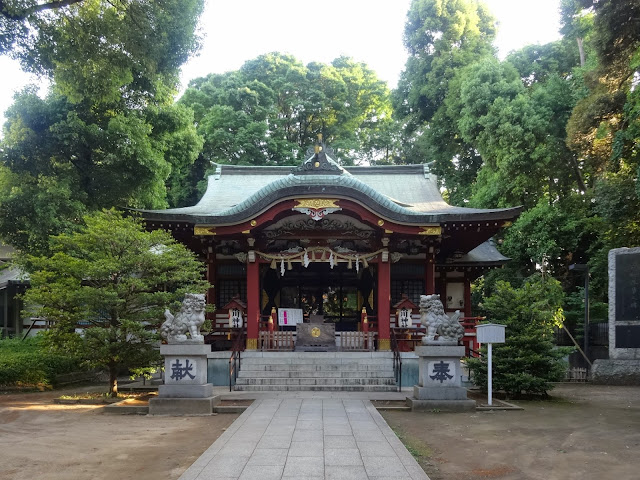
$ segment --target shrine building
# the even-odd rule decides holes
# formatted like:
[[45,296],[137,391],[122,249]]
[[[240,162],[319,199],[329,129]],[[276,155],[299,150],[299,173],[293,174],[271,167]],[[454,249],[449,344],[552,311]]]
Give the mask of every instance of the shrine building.
[[[297,323],[320,318],[322,323],[333,324],[339,349],[353,344],[371,350],[389,351],[392,328],[420,329],[417,304],[421,294],[438,293],[448,314],[459,310],[465,318],[471,316],[470,283],[488,269],[501,267],[508,260],[497,251],[490,238],[520,215],[521,208],[481,209],[450,206],[442,198],[435,175],[424,165],[342,167],[330,157],[331,152],[318,145],[298,167],[218,165],[201,200],[192,207],[141,211],[149,229],[166,229],[206,261],[208,281],[214,286],[207,291],[207,303],[216,305],[216,311],[208,314],[214,326],[208,340],[223,351],[240,332],[247,350],[294,349],[294,343],[274,341],[274,332],[295,332]],[[409,305],[410,314],[399,323],[399,305]]]

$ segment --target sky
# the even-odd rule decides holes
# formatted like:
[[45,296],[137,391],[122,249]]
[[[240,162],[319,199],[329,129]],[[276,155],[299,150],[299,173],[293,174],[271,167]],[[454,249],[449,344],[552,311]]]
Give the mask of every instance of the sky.
[[[264,53],[277,51],[291,54],[306,64],[312,61],[327,63],[344,54],[365,63],[393,88],[396,84],[407,57],[403,44],[404,24],[411,0],[325,0],[318,2],[295,0],[207,0],[200,27],[204,40],[200,53],[183,66],[181,79],[183,90],[191,79],[214,73],[220,73],[238,69],[244,62]],[[484,0],[499,23],[496,44],[502,59],[511,51],[529,44],[544,44],[559,38],[558,0],[538,0],[534,2],[519,0]],[[4,112],[12,103],[13,94],[29,83],[47,85],[42,80],[22,73],[16,63],[0,56],[0,112]]]

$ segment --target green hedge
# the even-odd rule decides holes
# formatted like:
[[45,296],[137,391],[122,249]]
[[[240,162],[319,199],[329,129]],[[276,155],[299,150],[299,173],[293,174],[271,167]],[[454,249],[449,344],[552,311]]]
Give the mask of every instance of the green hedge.
[[44,347],[41,338],[34,337],[23,340],[17,339],[6,339],[0,340],[0,385],[53,385],[57,375],[78,371],[82,369],[77,358],[50,352]]

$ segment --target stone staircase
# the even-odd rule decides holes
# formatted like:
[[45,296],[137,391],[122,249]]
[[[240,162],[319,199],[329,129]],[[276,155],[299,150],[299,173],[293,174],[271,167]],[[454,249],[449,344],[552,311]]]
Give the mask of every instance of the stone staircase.
[[387,352],[288,352],[284,353],[274,352],[245,352],[242,356],[241,368],[234,389],[238,391],[333,391],[396,392],[397,388],[393,372],[392,355]]

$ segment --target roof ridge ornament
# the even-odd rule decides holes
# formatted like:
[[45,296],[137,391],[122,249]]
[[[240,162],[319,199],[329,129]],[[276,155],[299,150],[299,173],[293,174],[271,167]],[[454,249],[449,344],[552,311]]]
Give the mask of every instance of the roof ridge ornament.
[[295,175],[317,174],[321,174],[325,175],[330,174],[339,175],[344,173],[345,171],[336,161],[331,158],[329,154],[334,155],[333,150],[324,143],[322,139],[322,134],[318,134],[318,140],[313,148],[309,148],[307,151],[307,155],[312,155],[299,166],[292,169],[291,173]]

